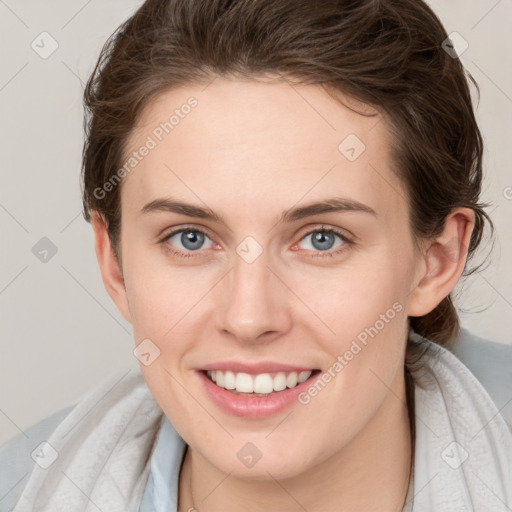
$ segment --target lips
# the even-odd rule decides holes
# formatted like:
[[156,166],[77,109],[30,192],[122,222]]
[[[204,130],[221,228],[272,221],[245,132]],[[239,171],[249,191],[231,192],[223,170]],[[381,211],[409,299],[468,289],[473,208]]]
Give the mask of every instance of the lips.
[[235,416],[249,418],[262,418],[275,415],[298,403],[298,395],[312,384],[321,371],[318,369],[273,363],[263,363],[251,365],[243,363],[225,362],[209,364],[196,372],[208,397],[223,411]]

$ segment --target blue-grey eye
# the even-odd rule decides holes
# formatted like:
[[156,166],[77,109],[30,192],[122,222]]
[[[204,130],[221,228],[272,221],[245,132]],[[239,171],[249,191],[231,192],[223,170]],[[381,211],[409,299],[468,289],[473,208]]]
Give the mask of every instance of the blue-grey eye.
[[340,235],[332,231],[326,230],[317,230],[309,233],[302,238],[302,241],[307,240],[311,240],[311,248],[306,247],[306,249],[310,249],[318,251],[326,251],[330,250],[334,248],[335,240],[336,238],[340,239],[340,243],[337,247],[344,244],[345,242],[344,238]]
[[205,239],[209,239],[205,234],[200,231],[193,229],[183,229],[170,234],[167,238],[167,242],[175,246],[181,250],[180,243],[184,250],[189,251],[196,251],[202,248],[205,242]]
[[201,233],[192,231],[186,231],[181,234],[181,241],[184,247],[190,250],[194,250],[200,248],[204,241],[205,236]]

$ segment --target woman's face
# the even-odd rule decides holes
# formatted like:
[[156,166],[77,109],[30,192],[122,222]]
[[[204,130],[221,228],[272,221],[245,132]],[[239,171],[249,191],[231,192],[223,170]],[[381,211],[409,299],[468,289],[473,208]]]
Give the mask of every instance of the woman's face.
[[[140,344],[141,366],[148,387],[178,432],[203,460],[226,473],[256,479],[291,477],[313,467],[349,446],[356,436],[373,431],[379,417],[402,406],[404,391],[403,366],[411,295],[424,269],[413,243],[405,192],[393,170],[387,124],[381,117],[362,116],[340,104],[319,87],[216,78],[210,85],[187,86],[167,92],[151,103],[130,140],[130,152],[137,151],[122,184],[121,255],[128,307],[122,312],[133,325],[136,344]],[[214,375],[226,387],[238,386],[239,392],[222,388],[211,381],[204,370],[218,370]],[[267,396],[246,396],[251,385],[265,395],[272,389],[283,389]],[[310,370],[316,371],[297,388],[294,383],[307,377]],[[329,207],[310,207],[314,203],[328,203]],[[188,205],[179,209],[170,202]]]

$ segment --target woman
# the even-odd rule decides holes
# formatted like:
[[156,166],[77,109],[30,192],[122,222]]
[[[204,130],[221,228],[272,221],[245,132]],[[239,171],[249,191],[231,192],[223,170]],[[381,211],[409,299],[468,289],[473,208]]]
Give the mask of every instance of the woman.
[[133,329],[142,376],[129,374],[98,388],[72,410],[34,456],[38,461],[14,510],[200,510],[412,511],[507,510],[512,506],[512,435],[494,403],[470,371],[447,350],[459,336],[457,313],[449,296],[481,241],[487,216],[479,199],[482,176],[482,139],[476,123],[464,69],[454,53],[442,49],[448,35],[427,5],[416,0],[380,2],[291,1],[149,0],[108,40],[85,90],[86,138],[83,155],[84,216],[93,226],[98,260],[105,288]]

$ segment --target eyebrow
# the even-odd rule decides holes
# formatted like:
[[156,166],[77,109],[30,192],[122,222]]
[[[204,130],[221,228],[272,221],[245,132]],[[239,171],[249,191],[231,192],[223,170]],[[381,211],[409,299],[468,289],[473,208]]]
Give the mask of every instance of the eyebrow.
[[[312,216],[324,213],[337,212],[360,212],[367,213],[377,216],[377,212],[369,206],[358,201],[344,198],[334,197],[319,202],[315,202],[302,206],[289,209],[283,212],[278,223],[289,223]],[[169,212],[181,214],[186,216],[207,219],[216,222],[226,224],[224,217],[209,208],[205,208],[175,200],[168,198],[159,198],[148,203],[140,210],[140,215],[147,214],[153,212]]]

